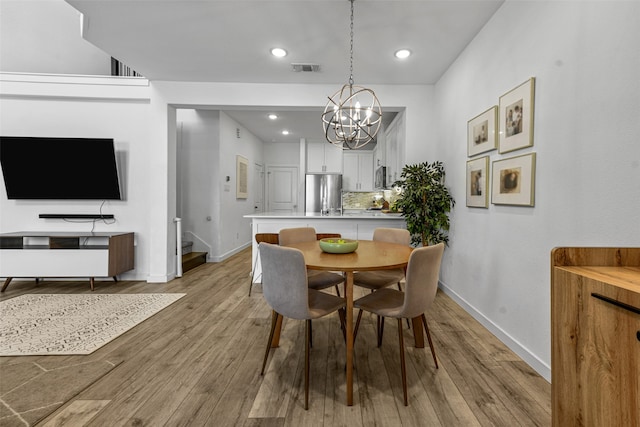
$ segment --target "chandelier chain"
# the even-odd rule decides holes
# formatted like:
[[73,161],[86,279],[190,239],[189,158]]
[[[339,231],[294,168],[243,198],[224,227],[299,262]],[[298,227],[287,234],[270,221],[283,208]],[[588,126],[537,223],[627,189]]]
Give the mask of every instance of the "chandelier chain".
[[353,60],[354,30],[353,32],[354,24],[354,0],[350,0],[351,5],[350,26],[350,72],[349,83],[352,87],[354,83],[353,74]]

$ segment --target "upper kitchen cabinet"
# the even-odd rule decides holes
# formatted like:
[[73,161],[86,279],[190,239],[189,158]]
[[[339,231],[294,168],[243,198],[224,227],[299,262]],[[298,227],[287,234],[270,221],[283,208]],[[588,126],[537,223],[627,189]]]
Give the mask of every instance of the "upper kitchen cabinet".
[[386,136],[384,130],[378,133],[375,147],[373,151],[374,155],[374,171],[381,166],[386,166]]
[[390,186],[399,179],[404,166],[405,138],[405,130],[404,113],[399,113],[385,131],[385,159],[387,170],[387,185]]
[[327,142],[307,142],[307,173],[342,173],[343,153],[342,148]]
[[374,170],[373,163],[374,155],[372,151],[349,151],[343,153],[343,171],[343,190],[348,191],[374,191]]

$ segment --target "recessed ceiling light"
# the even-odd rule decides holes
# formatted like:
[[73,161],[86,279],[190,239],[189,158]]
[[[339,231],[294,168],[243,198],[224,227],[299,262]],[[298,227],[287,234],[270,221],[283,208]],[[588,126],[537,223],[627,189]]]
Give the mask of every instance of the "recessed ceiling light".
[[272,48],[271,50],[271,54],[274,56],[279,57],[283,57],[287,55],[287,51],[281,48]]
[[411,51],[407,49],[401,49],[397,51],[394,54],[396,58],[400,59],[404,59],[410,56],[411,55]]
[[279,117],[275,114],[272,113],[268,115],[268,118],[272,120],[274,120],[278,118]]
[[284,135],[288,135],[289,133],[289,131],[287,130],[283,130],[282,133]]

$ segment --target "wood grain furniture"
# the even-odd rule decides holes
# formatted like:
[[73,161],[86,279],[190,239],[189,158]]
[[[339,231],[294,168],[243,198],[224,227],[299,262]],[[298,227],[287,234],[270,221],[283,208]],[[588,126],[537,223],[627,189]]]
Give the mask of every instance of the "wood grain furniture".
[[[372,271],[365,271],[354,273],[354,285],[363,287],[373,291],[397,284],[398,290],[402,290],[400,281],[405,278],[405,273],[404,269],[396,269],[392,270]],[[406,245],[410,246],[411,233],[406,229],[392,228],[377,228],[374,230],[373,241],[382,241]]]
[[117,281],[117,275],[134,268],[134,233],[130,232],[15,232],[0,234],[0,276],[6,279],[0,292],[4,292],[13,278],[33,277],[37,279],[45,277],[89,277],[91,290],[94,290],[94,277],[112,277]]
[[[338,233],[344,238],[359,240],[371,240],[375,229],[380,227],[397,228],[406,228],[406,222],[400,214],[385,214],[381,213],[364,215],[357,215],[345,214],[341,216],[327,215],[309,215],[297,213],[277,213],[269,212],[257,214],[246,215],[243,217],[251,220],[252,228],[252,235],[259,233],[278,233],[282,228],[305,227],[314,227],[318,234],[327,233]],[[258,244],[252,238],[252,266],[258,254],[257,250]],[[260,267],[259,262],[254,276],[259,277]]]
[[557,427],[574,426],[640,426],[640,248],[570,247],[562,247],[551,250],[552,395],[552,425]]
[[[412,248],[408,246],[385,242],[376,242],[368,240],[359,240],[357,251],[347,254],[332,254],[323,252],[320,248],[318,241],[297,243],[288,245],[302,251],[307,268],[315,270],[328,271],[343,271],[346,277],[345,286],[346,310],[346,360],[347,406],[353,406],[353,277],[354,271],[380,270],[402,268],[406,267]],[[279,338],[279,324],[271,344],[277,347]],[[414,334],[421,326],[416,328],[414,323]]]
[[[339,297],[340,296],[339,285],[343,283],[344,279],[343,275],[335,272],[328,271],[308,270],[307,273],[308,285],[311,289],[322,290],[333,287]],[[297,227],[293,228],[285,228],[280,230],[279,235],[279,244],[285,246],[296,243],[307,242],[314,242],[318,240],[318,235],[314,227]]]

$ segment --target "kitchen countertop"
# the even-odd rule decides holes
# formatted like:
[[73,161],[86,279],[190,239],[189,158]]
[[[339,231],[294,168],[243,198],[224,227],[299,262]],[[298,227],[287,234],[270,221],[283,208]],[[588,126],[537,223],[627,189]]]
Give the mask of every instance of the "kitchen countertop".
[[404,217],[399,213],[383,213],[380,211],[354,211],[356,210],[339,215],[323,215],[319,213],[289,213],[269,212],[254,214],[244,215],[245,218],[281,219],[304,218],[324,219],[331,220],[347,219],[370,220],[388,219],[393,220],[404,220]]

